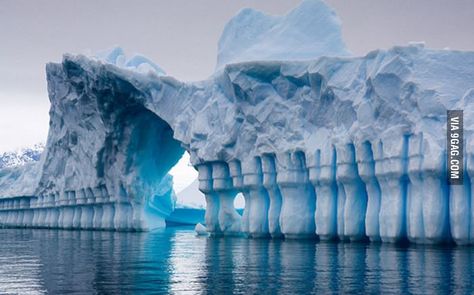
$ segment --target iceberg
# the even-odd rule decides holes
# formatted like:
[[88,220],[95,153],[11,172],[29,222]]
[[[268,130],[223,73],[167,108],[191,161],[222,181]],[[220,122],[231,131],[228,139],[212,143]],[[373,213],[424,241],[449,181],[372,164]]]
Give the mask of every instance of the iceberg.
[[[141,59],[131,63],[117,62],[118,52],[107,60],[79,55],[65,55],[62,62],[47,64],[48,89],[51,103],[50,130],[45,151],[36,166],[0,171],[0,222],[7,226],[31,226],[128,230],[147,230],[163,226],[163,216],[170,212],[172,196],[163,189],[163,179],[186,150],[198,174],[199,187],[206,205],[205,227],[210,236],[235,235],[257,238],[269,237],[334,239],[352,241],[366,240],[387,242],[442,243],[474,244],[474,215],[472,183],[474,175],[473,106],[474,52],[426,49],[421,43],[373,51],[362,57],[349,56],[340,39],[340,28],[332,12],[320,1],[304,1],[302,7],[283,17],[268,17],[251,10],[242,11],[226,28],[220,42],[218,71],[206,80],[185,83],[155,71],[137,71],[130,68],[140,63]],[[446,179],[446,110],[461,109],[465,112],[465,174],[463,186],[448,186]],[[319,15],[320,25],[308,31],[315,37],[319,31],[330,39],[308,37],[301,33],[311,15]],[[242,216],[235,210],[234,199],[239,192],[245,197],[245,208]],[[269,48],[274,40],[286,39],[286,33],[293,35],[287,47]],[[304,49],[307,44],[314,55],[308,56],[294,52],[295,44]],[[247,21],[250,28],[258,28],[240,36],[236,33],[246,27]],[[254,42],[246,43],[238,38],[254,38]],[[295,12],[304,13],[305,17],[290,17]],[[150,199],[160,204],[151,210]],[[229,43],[239,42],[234,51]]]
[[309,60],[318,58],[322,56],[346,56],[350,54],[346,47],[342,38],[340,21],[334,11],[322,1],[306,0],[286,15],[280,16],[268,15],[259,11],[248,8],[242,10],[227,23],[218,44],[217,70],[223,69],[226,64],[250,61],[301,60]]
[[207,236],[208,234],[208,233],[205,226],[200,223],[197,223],[195,227],[195,231],[198,236]]

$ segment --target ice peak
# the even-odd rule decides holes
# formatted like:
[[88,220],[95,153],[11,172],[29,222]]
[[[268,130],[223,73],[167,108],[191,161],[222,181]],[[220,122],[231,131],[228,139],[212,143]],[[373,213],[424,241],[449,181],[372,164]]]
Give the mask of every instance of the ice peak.
[[305,0],[297,7],[285,15],[281,16],[268,15],[259,11],[248,8],[242,10],[228,22],[219,41],[217,63],[216,70],[222,69],[225,64],[249,61],[266,60],[305,60],[316,59],[322,56],[345,56],[349,54],[342,39],[340,22],[333,10],[320,0]]
[[126,55],[125,51],[119,47],[114,47],[109,49],[98,52],[92,57],[106,63],[115,65],[116,66],[144,74],[150,73],[150,72],[160,76],[166,75],[165,71],[161,67],[157,65],[145,56],[139,54],[135,54],[130,57]]

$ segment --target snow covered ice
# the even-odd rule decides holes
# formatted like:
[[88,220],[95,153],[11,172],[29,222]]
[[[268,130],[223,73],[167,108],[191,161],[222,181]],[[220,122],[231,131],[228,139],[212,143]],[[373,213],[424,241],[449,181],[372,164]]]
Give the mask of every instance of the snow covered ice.
[[[40,161],[33,167],[2,170],[0,177],[0,221],[7,225],[136,230],[146,230],[165,225],[163,220],[175,207],[173,194],[166,189],[166,175],[186,150],[199,174],[199,188],[206,203],[205,228],[212,235],[241,235],[258,238],[264,237],[309,238],[395,242],[407,240],[417,243],[439,243],[453,240],[459,244],[474,244],[474,213],[472,183],[474,177],[473,104],[474,52],[428,49],[419,43],[373,51],[362,57],[349,56],[342,40],[339,22],[333,12],[320,1],[303,1],[300,7],[283,16],[268,16],[253,10],[244,10],[228,23],[219,42],[218,66],[215,74],[204,81],[185,83],[168,76],[159,67],[142,57],[129,59],[118,49],[97,57],[65,55],[62,62],[47,65],[48,87],[51,103],[51,125],[46,148]],[[448,186],[446,182],[446,109],[464,109],[466,119],[464,128],[466,171],[464,186]],[[239,192],[245,197],[245,210],[242,216],[234,209],[234,198]],[[244,34],[237,34],[245,27],[253,28]]]

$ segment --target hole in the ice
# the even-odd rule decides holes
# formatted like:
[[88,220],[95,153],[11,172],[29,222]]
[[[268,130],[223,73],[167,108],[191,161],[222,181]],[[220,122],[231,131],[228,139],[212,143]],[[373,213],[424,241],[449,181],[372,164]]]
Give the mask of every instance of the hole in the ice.
[[185,152],[182,157],[178,162],[169,172],[173,177],[173,188],[176,194],[177,200],[177,207],[184,207],[205,208],[206,204],[204,195],[199,191],[198,173],[190,163],[190,157],[188,152]]
[[173,188],[176,198],[176,203],[175,210],[167,217],[166,222],[167,226],[171,226],[194,225],[198,223],[205,224],[205,214],[206,202],[204,194],[199,191],[198,173],[190,163],[190,156],[186,151],[182,157],[168,173],[173,176]]
[[235,198],[234,201],[234,207],[237,211],[238,213],[242,215],[245,207],[245,201],[244,197],[242,193],[238,193]]

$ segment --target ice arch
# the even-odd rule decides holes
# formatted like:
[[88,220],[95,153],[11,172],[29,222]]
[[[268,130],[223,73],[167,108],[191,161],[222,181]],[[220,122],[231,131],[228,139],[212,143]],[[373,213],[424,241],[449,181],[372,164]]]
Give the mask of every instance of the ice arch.
[[174,133],[169,124],[156,113],[145,106],[146,94],[108,68],[100,67],[95,69],[66,58],[62,64],[49,64],[47,68],[48,78],[48,87],[51,103],[50,118],[50,129],[47,142],[47,148],[39,164],[36,182],[32,184],[31,192],[12,198],[12,208],[17,210],[2,218],[2,223],[15,226],[56,227],[65,228],[133,230],[148,230],[166,225],[163,219],[174,210],[175,198],[172,188],[172,178],[167,173],[179,160],[184,152],[180,142],[174,138]]

